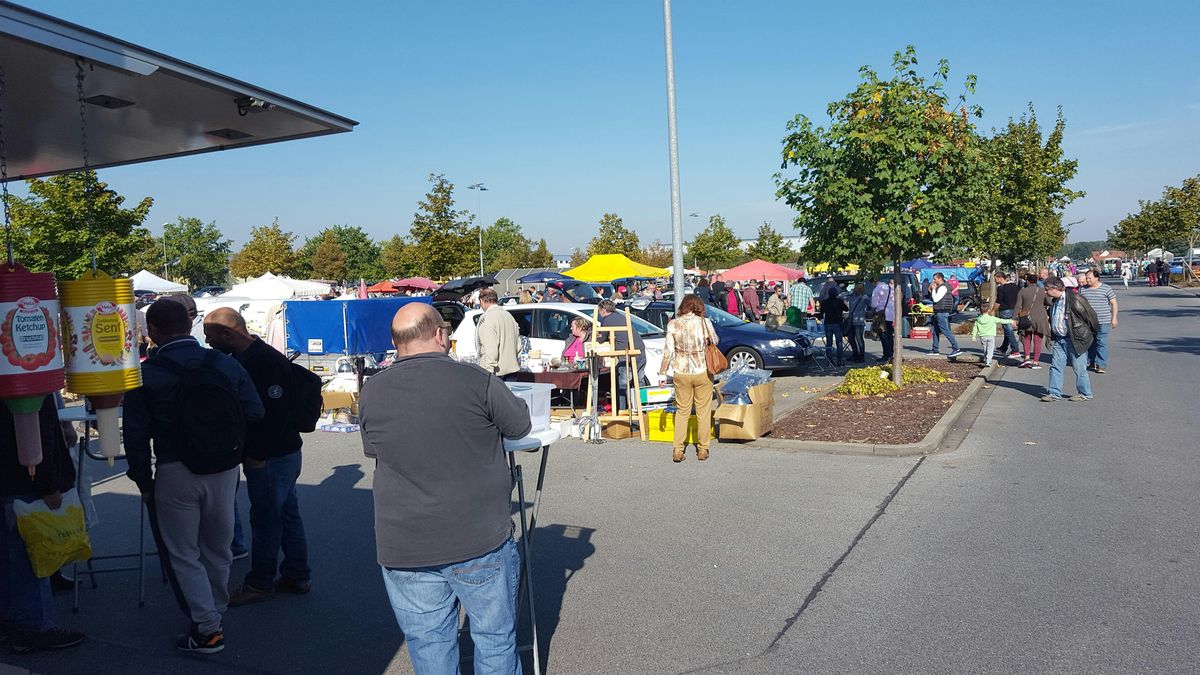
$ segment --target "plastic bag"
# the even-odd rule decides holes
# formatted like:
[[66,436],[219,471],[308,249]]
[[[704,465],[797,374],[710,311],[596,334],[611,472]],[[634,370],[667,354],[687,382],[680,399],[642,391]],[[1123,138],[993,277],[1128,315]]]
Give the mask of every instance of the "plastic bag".
[[31,564],[37,577],[47,578],[70,562],[86,560],[93,555],[84,522],[84,511],[76,491],[72,489],[62,494],[62,503],[58,509],[51,510],[41,498],[29,503],[16,499],[13,504],[18,530],[25,543]]
[[727,370],[718,375],[717,380],[724,383],[721,392],[722,402],[740,405],[747,405],[751,403],[748,392],[751,387],[767,382],[771,376],[770,371],[751,368],[744,364]]

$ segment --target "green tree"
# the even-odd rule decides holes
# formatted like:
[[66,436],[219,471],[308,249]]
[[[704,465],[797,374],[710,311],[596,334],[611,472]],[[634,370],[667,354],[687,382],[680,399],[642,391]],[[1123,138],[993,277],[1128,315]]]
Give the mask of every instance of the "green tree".
[[[9,199],[16,259],[32,271],[52,272],[61,280],[76,279],[91,268],[91,252],[95,252],[99,268],[113,275],[140,271],[126,269],[133,256],[145,248],[148,232],[141,227],[153,203],[153,198],[145,197],[134,208],[123,208],[125,198],[95,178],[95,173],[78,172],[42,179],[28,180],[29,197]],[[87,186],[93,180],[89,198]],[[90,232],[87,215],[90,211]]]
[[760,259],[775,263],[796,262],[798,255],[796,251],[786,244],[783,235],[773,229],[769,223],[765,222],[759,227],[757,241],[749,247],[748,254],[751,259]]
[[1065,158],[1062,147],[1065,122],[1060,110],[1054,127],[1045,138],[1031,104],[1027,113],[1016,120],[1010,118],[1006,128],[981,141],[987,177],[982,197],[971,202],[977,215],[976,221],[963,232],[960,240],[972,255],[1014,266],[1024,260],[1043,260],[1062,247],[1066,234],[1062,219],[1063,208],[1085,193],[1069,189],[1066,184],[1077,174],[1077,161]]
[[530,251],[526,266],[533,268],[551,268],[555,266],[554,256],[549,249],[546,241],[543,237],[534,248]]
[[381,262],[384,274],[390,278],[402,278],[416,275],[417,264],[414,255],[413,247],[400,235],[395,235],[383,243],[381,251]]
[[[930,80],[918,73],[915,48],[911,46],[893,56],[894,75],[885,80],[869,67],[860,68],[861,83],[843,99],[828,105],[829,128],[817,127],[803,114],[788,123],[782,149],[783,169],[796,168],[792,175],[776,174],[777,196],[797,211],[795,226],[807,238],[801,254],[807,259],[840,265],[887,258],[893,263],[899,286],[900,260],[943,248],[954,241],[954,233],[969,216],[970,201],[980,187],[978,148],[969,114],[982,115],[978,106],[966,107],[965,94],[974,92],[975,76],[967,76],[964,94],[952,108],[944,89],[950,65],[943,59]],[[893,381],[901,385],[901,341],[897,339],[893,357]],[[900,335],[900,312],[895,327]]]
[[501,217],[482,231],[484,265],[486,270],[491,271],[522,267],[529,256],[531,242],[524,236],[521,226],[506,217]]
[[686,259],[706,270],[717,269],[725,269],[736,265],[744,255],[740,247],[740,241],[720,214],[710,216],[708,226],[691,241],[687,243]]
[[573,248],[571,252],[570,263],[571,268],[577,267],[585,263],[590,257],[587,252],[579,248]]
[[310,265],[314,274],[318,278],[340,282],[344,281],[347,277],[347,254],[341,247],[332,231],[326,231],[324,237],[317,246],[310,260]]
[[623,220],[616,213],[605,213],[599,221],[600,228],[597,234],[589,243],[587,249],[588,256],[600,254],[624,254],[632,259],[637,257],[641,249],[637,233],[623,226]]
[[1109,243],[1107,240],[1093,240],[1091,241],[1082,241],[1066,244],[1053,254],[1056,259],[1066,255],[1072,259],[1085,259],[1090,256],[1092,251],[1099,251],[1109,248],[1119,248]]
[[474,217],[466,212],[454,209],[453,191],[454,187],[442,174],[430,174],[428,180],[434,185],[419,204],[419,210],[414,215],[409,235],[411,244],[414,248],[413,263],[416,273],[434,279],[441,279],[468,274],[475,270],[477,264],[475,240],[475,231],[471,226]]
[[234,254],[230,262],[230,271],[235,277],[244,278],[257,277],[269,272],[278,275],[291,275],[300,269],[299,257],[293,246],[296,237],[293,233],[283,231],[276,217],[270,226],[253,227],[250,239],[238,253]]
[[673,253],[672,248],[657,240],[641,250],[635,259],[644,264],[662,268],[670,268],[673,264]]
[[[1180,240],[1187,244],[1186,258],[1192,258],[1191,253],[1200,241],[1200,175],[1185,179],[1179,187],[1168,187],[1164,192],[1164,197],[1170,217],[1174,224],[1171,230],[1175,232]],[[1191,265],[1185,265],[1186,271],[1191,272]]]
[[223,282],[227,275],[232,241],[225,238],[215,222],[205,224],[198,218],[180,216],[176,222],[168,224],[164,227],[169,276],[196,288]]
[[362,228],[357,226],[333,225],[308,238],[298,252],[302,268],[301,273],[307,275],[314,273],[310,262],[318,247],[328,234],[332,234],[337,245],[346,254],[346,267],[345,278],[378,280],[385,274],[381,258],[381,246],[370,237]]

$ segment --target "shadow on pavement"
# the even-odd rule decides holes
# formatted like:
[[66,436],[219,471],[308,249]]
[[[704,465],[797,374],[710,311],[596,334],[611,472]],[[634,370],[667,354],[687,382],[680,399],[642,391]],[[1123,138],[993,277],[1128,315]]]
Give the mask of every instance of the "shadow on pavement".
[[1139,309],[1121,310],[1119,316],[1124,316],[1128,314],[1133,315],[1164,318],[1194,317],[1200,315],[1196,307],[1181,307],[1183,308],[1161,309],[1147,309],[1143,308]]
[[1200,339],[1193,335],[1148,339],[1125,339],[1121,342],[1130,344],[1134,349],[1200,355]]
[[991,382],[997,388],[1006,388],[1018,391],[1027,395],[1040,398],[1046,393],[1046,383],[1029,383],[1006,379]]

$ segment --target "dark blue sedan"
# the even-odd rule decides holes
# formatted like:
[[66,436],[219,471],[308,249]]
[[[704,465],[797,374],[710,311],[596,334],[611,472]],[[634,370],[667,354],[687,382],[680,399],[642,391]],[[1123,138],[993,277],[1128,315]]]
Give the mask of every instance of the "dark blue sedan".
[[[810,343],[804,336],[797,334],[796,329],[788,327],[769,329],[759,324],[747,322],[711,305],[705,305],[706,317],[712,321],[719,338],[719,347],[729,361],[730,367],[745,365],[761,369],[779,369],[794,368],[803,362]],[[674,315],[676,307],[668,301],[633,301],[629,306],[632,313],[665,330],[667,324]]]

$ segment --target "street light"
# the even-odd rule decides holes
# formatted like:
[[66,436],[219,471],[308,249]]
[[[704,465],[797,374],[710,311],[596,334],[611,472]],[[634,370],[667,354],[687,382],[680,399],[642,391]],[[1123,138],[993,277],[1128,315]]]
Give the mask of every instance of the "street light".
[[168,264],[167,241],[167,228],[171,223],[163,223],[163,237],[162,235],[163,243],[164,267],[164,278],[168,278]]
[[669,154],[672,218],[673,280],[674,296],[677,302],[683,298],[684,293],[682,238],[682,227],[680,201],[680,188],[677,127],[676,122],[676,105],[671,0],[663,0],[666,73]]
[[478,183],[468,186],[468,189],[478,191],[477,207],[478,205],[477,214],[480,219],[478,226],[479,260],[480,272],[480,276],[484,276],[484,264],[482,234],[483,224],[481,210],[482,192],[489,189],[482,183]]

